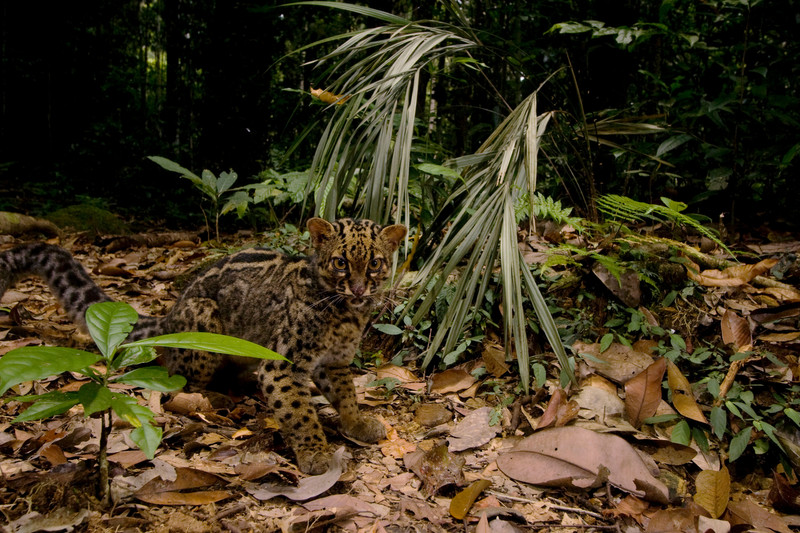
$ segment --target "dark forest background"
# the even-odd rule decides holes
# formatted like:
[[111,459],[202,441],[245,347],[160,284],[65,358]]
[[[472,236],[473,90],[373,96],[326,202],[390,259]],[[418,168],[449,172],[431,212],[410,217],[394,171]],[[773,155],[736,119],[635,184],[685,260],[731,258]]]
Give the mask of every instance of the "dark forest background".
[[[560,111],[550,130],[551,153],[565,162],[571,174],[548,172],[545,160],[538,189],[591,216],[596,195],[611,192],[651,202],[663,195],[689,203],[692,209],[714,217],[724,211],[736,220],[796,219],[793,209],[800,192],[796,154],[800,149],[798,91],[800,12],[797,0],[648,1],[644,0],[411,2],[384,0],[368,6],[415,20],[435,20],[465,27],[482,46],[471,51],[476,66],[422,77],[418,134],[428,142],[415,161],[439,163],[475,151],[508,112],[547,79],[539,108]],[[259,182],[267,170],[282,172],[307,169],[330,110],[308,93],[324,82],[325,71],[306,64],[333,48],[333,42],[299,51],[304,46],[335,35],[377,25],[370,17],[319,6],[281,6],[279,2],[235,0],[91,0],[67,3],[2,2],[0,82],[0,209],[40,215],[69,204],[95,201],[129,216],[172,225],[202,222],[191,184],[151,163],[145,156],[162,155],[196,172],[236,170],[241,184]],[[645,124],[661,128],[643,136]]]

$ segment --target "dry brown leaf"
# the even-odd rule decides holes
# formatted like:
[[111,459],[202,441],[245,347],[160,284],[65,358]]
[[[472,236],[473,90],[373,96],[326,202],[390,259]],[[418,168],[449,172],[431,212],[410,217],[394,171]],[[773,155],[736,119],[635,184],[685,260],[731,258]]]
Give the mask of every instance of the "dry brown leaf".
[[766,342],[792,342],[800,339],[800,331],[791,331],[793,332],[775,333],[771,333],[758,336],[758,340]]
[[700,271],[698,265],[690,261],[687,261],[687,274],[689,278],[698,283],[705,286],[738,286],[746,284],[753,280],[755,277],[763,274],[778,263],[777,259],[772,258],[763,260],[756,264],[750,265],[738,265],[727,268],[722,271],[715,269]]
[[731,479],[727,468],[723,466],[719,471],[715,471],[705,470],[699,473],[696,479],[696,489],[694,497],[694,501],[709,512],[712,518],[717,519],[722,515],[727,507],[730,496],[730,491]]
[[603,514],[615,517],[628,516],[632,518],[641,525],[644,523],[645,519],[643,514],[649,507],[649,503],[641,499],[631,495],[628,495],[618,503],[616,505],[613,509],[604,510]]
[[662,382],[666,367],[666,358],[659,358],[642,372],[625,383],[625,410],[630,422],[637,428],[641,425],[643,420],[654,415],[662,399]]
[[347,100],[351,98],[351,95],[337,95],[328,91],[321,89],[317,89],[311,88],[310,92],[312,96],[327,104],[335,104],[340,105],[347,101]]
[[499,424],[494,425],[490,425],[490,419],[493,409],[490,407],[482,407],[471,412],[466,417],[456,424],[450,433],[450,437],[447,438],[449,451],[453,452],[462,451],[467,449],[481,446],[487,443],[501,431]]
[[577,354],[585,353],[591,356],[584,358],[585,363],[599,374],[617,383],[624,383],[646,369],[655,360],[650,355],[637,351],[630,347],[619,343],[612,343],[609,348],[601,352],[599,343],[589,344],[581,342],[574,342],[573,349]]
[[159,477],[150,481],[140,488],[134,495],[139,500],[158,505],[200,505],[216,502],[233,496],[231,492],[221,490],[205,491],[180,492],[184,490],[191,490],[211,486],[216,484],[225,483],[219,476],[191,468],[176,468],[176,479],[172,481],[165,481]]
[[496,461],[501,471],[513,479],[534,484],[581,489],[595,488],[607,482],[620,489],[653,502],[668,503],[668,489],[663,483],[653,476],[636,451],[623,439],[615,435],[597,433],[581,427],[570,426],[559,428],[551,428],[539,431],[524,439],[509,452],[501,454]]
[[310,501],[302,504],[303,507],[310,511],[314,511],[328,509],[351,509],[359,513],[369,513],[377,516],[378,513],[373,505],[357,497],[346,494],[335,494]]
[[769,493],[768,500],[772,507],[783,512],[797,514],[800,510],[800,490],[789,483],[785,476],[778,472],[773,472],[773,483]]
[[767,528],[780,533],[791,533],[791,530],[782,518],[761,507],[750,499],[746,498],[737,502],[731,502],[728,506],[728,512],[727,516],[732,525],[749,525],[761,529]]
[[430,497],[435,494],[443,487],[454,484],[460,487],[465,483],[463,469],[465,462],[464,458],[450,453],[446,445],[440,445],[426,452],[420,449],[405,455],[403,459],[406,468],[414,472],[423,481],[423,493]]
[[433,393],[444,394],[461,391],[467,389],[475,383],[475,378],[465,370],[461,368],[452,368],[436,374],[431,378],[432,384],[430,392]]
[[482,355],[482,359],[488,373],[496,377],[500,377],[508,371],[509,367],[505,360],[506,352],[502,345],[496,342],[485,340],[483,344]]
[[344,447],[340,447],[333,455],[328,471],[320,475],[306,477],[300,480],[296,486],[279,485],[270,483],[255,484],[250,482],[245,482],[245,488],[252,496],[261,501],[268,500],[277,496],[284,496],[295,501],[304,501],[319,495],[331,488],[339,479],[344,469]]
[[491,486],[491,482],[485,479],[479,479],[472,483],[465,489],[456,494],[451,501],[449,512],[456,519],[461,520],[466,517],[477,498],[485,489]]
[[708,423],[706,418],[694,398],[691,385],[675,364],[668,360],[667,361],[668,384],[672,392],[672,403],[676,410],[682,415],[693,420],[704,423]]
[[406,368],[390,364],[386,364],[377,369],[376,370],[376,375],[378,380],[388,378],[393,378],[398,380],[402,384],[417,382],[421,380],[412,372]]
[[611,293],[622,301],[626,306],[637,308],[641,300],[641,286],[639,278],[635,271],[626,270],[617,277],[613,274],[601,262],[597,262],[593,265],[592,270],[595,275],[606,287]]
[[723,341],[727,344],[732,344],[737,351],[743,346],[752,344],[752,336],[750,327],[747,320],[743,318],[733,311],[727,308],[721,320],[721,329]]

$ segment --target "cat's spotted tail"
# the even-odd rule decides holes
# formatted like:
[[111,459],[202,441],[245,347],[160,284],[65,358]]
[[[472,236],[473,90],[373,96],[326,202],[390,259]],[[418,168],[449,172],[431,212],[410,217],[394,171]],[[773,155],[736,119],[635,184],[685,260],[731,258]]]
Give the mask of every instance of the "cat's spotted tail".
[[57,246],[40,243],[18,246],[0,254],[0,297],[19,278],[28,274],[39,276],[45,280],[68,314],[71,320],[85,330],[85,313],[90,305],[111,300],[89,276],[82,265],[74,259],[70,253]]

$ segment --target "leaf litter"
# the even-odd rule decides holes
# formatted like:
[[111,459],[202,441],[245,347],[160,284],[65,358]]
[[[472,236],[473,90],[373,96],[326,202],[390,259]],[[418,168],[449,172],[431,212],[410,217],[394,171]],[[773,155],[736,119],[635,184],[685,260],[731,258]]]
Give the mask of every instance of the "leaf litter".
[[[116,421],[110,446],[116,507],[106,511],[65,493],[64,486],[91,487],[99,433],[94,419],[85,420],[77,409],[53,420],[15,425],[0,420],[0,470],[6,482],[0,489],[0,501],[13,531],[87,527],[93,531],[167,528],[174,531],[232,530],[458,531],[467,523],[477,531],[504,531],[613,525],[645,531],[672,530],[695,531],[745,525],[782,532],[798,523],[767,508],[796,513],[800,502],[793,482],[778,471],[764,483],[770,490],[740,486],[732,482],[718,450],[704,451],[670,441],[671,423],[650,425],[652,417],[680,415],[707,426],[708,402],[699,401],[696,382],[688,380],[685,368],[653,353],[654,343],[573,343],[575,353],[584,353],[581,390],[565,390],[549,379],[531,404],[520,404],[521,417],[512,429],[509,412],[493,400],[485,381],[514,386],[497,336],[482,343],[481,360],[491,378],[475,378],[473,364],[426,375],[413,366],[385,366],[357,381],[359,397],[368,415],[384,418],[390,438],[376,446],[362,446],[331,433],[331,442],[348,445],[338,450],[332,469],[321,476],[303,476],[296,470],[259,397],[240,394],[223,406],[202,394],[178,393],[162,404],[157,395],[140,394],[140,401],[155,407],[166,437],[156,458],[149,462],[129,440],[124,422]],[[754,286],[776,262],[731,269],[686,269],[697,283],[711,287],[706,323],[719,322],[719,336],[737,351],[757,341],[777,346],[796,341],[799,309],[794,288]],[[113,241],[104,249],[72,237],[70,246],[107,292],[149,314],[165,313],[178,293],[167,280],[177,280],[217,253],[196,245],[197,238],[185,236],[172,247],[169,237],[148,248],[127,249],[138,243]],[[42,342],[85,347],[89,339],[76,331],[41,283],[27,280],[4,298],[14,304],[10,322],[0,323],[0,354],[20,345]],[[613,296],[632,306],[640,302],[638,283],[631,275],[617,280],[598,267],[594,272]],[[729,372],[736,378],[763,379],[764,357],[746,357]],[[36,392],[73,387],[75,376],[68,375],[42,383],[24,385]],[[396,379],[402,391],[393,393],[373,384],[376,379]],[[666,316],[638,306],[652,327]],[[13,401],[0,406],[4,415],[13,415],[21,407]],[[776,431],[786,449],[794,437]],[[778,305],[757,303],[771,297]],[[332,411],[322,406],[322,419]]]

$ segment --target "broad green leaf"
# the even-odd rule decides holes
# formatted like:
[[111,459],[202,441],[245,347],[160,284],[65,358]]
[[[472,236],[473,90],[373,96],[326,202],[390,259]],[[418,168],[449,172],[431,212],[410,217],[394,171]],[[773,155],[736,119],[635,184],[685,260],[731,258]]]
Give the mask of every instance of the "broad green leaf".
[[739,458],[746,449],[749,443],[752,430],[752,427],[748,426],[731,439],[729,446],[729,462],[732,462]]
[[241,339],[224,335],[204,332],[185,332],[159,336],[123,344],[123,348],[148,346],[153,347],[164,347],[195,350],[264,359],[285,359],[285,357],[273,351],[251,342]]
[[86,323],[93,340],[107,360],[110,360],[120,344],[124,341],[132,330],[139,317],[137,312],[127,303],[119,302],[103,302],[90,306],[86,313]]
[[139,405],[135,398],[126,395],[121,393],[112,393],[111,402],[111,407],[116,414],[130,423],[135,427],[139,427],[143,424],[153,423],[152,422],[155,415],[149,408]]
[[80,350],[67,348],[42,346],[34,347],[29,346],[12,350],[0,358],[0,394],[4,393],[13,386],[23,382],[37,380],[69,371],[78,371],[101,360],[100,355]]
[[665,414],[663,415],[659,415],[647,418],[643,420],[643,423],[650,424],[657,424],[667,422],[678,419],[680,415],[674,414]]
[[[64,413],[72,407],[80,402],[77,392],[73,392],[63,393],[55,390],[54,392],[42,395],[41,394],[34,404],[11,421],[14,422],[19,422],[43,419]],[[18,399],[24,402],[24,397]]]
[[154,348],[150,347],[131,347],[118,352],[113,361],[111,367],[112,370],[116,370],[130,366],[148,363],[157,358],[157,354]]
[[130,434],[131,440],[143,451],[148,459],[153,459],[162,439],[163,432],[161,427],[156,426],[149,424],[145,424],[132,430]]
[[691,428],[686,420],[682,420],[673,427],[672,432],[669,439],[673,442],[687,446],[691,443]]
[[239,175],[235,172],[226,172],[222,171],[215,185],[217,194],[221,195],[230,189],[237,179]]
[[135,369],[113,379],[112,381],[136,386],[158,391],[167,392],[178,390],[184,387],[186,383],[186,379],[182,376],[176,375],[170,376],[167,370],[162,367],[152,366]]
[[600,347],[600,353],[604,352],[610,347],[613,342],[614,338],[614,333],[607,333],[601,338]]
[[196,174],[174,162],[166,158],[159,156],[146,156],[152,161],[156,163],[166,170],[178,173],[196,183],[200,183],[203,181]]
[[110,408],[112,393],[108,388],[98,383],[90,382],[83,385],[78,392],[78,397],[84,409],[85,416],[88,416],[96,412],[103,411]]
[[662,142],[659,146],[656,153],[656,157],[660,157],[664,154],[680,146],[691,139],[691,136],[684,134],[680,134],[671,137]]
[[800,413],[794,409],[792,408],[787,408],[785,409],[784,410],[784,414],[793,421],[796,425],[800,426]]
[[429,163],[422,163],[415,166],[420,171],[431,175],[453,177],[451,178],[461,179],[461,174],[456,170],[452,168],[440,165]]
[[727,414],[719,405],[712,408],[710,415],[710,423],[715,436],[719,439],[722,439],[727,428]]
[[374,324],[373,327],[379,331],[385,334],[390,335],[400,335],[403,330],[397,326],[393,324]]

